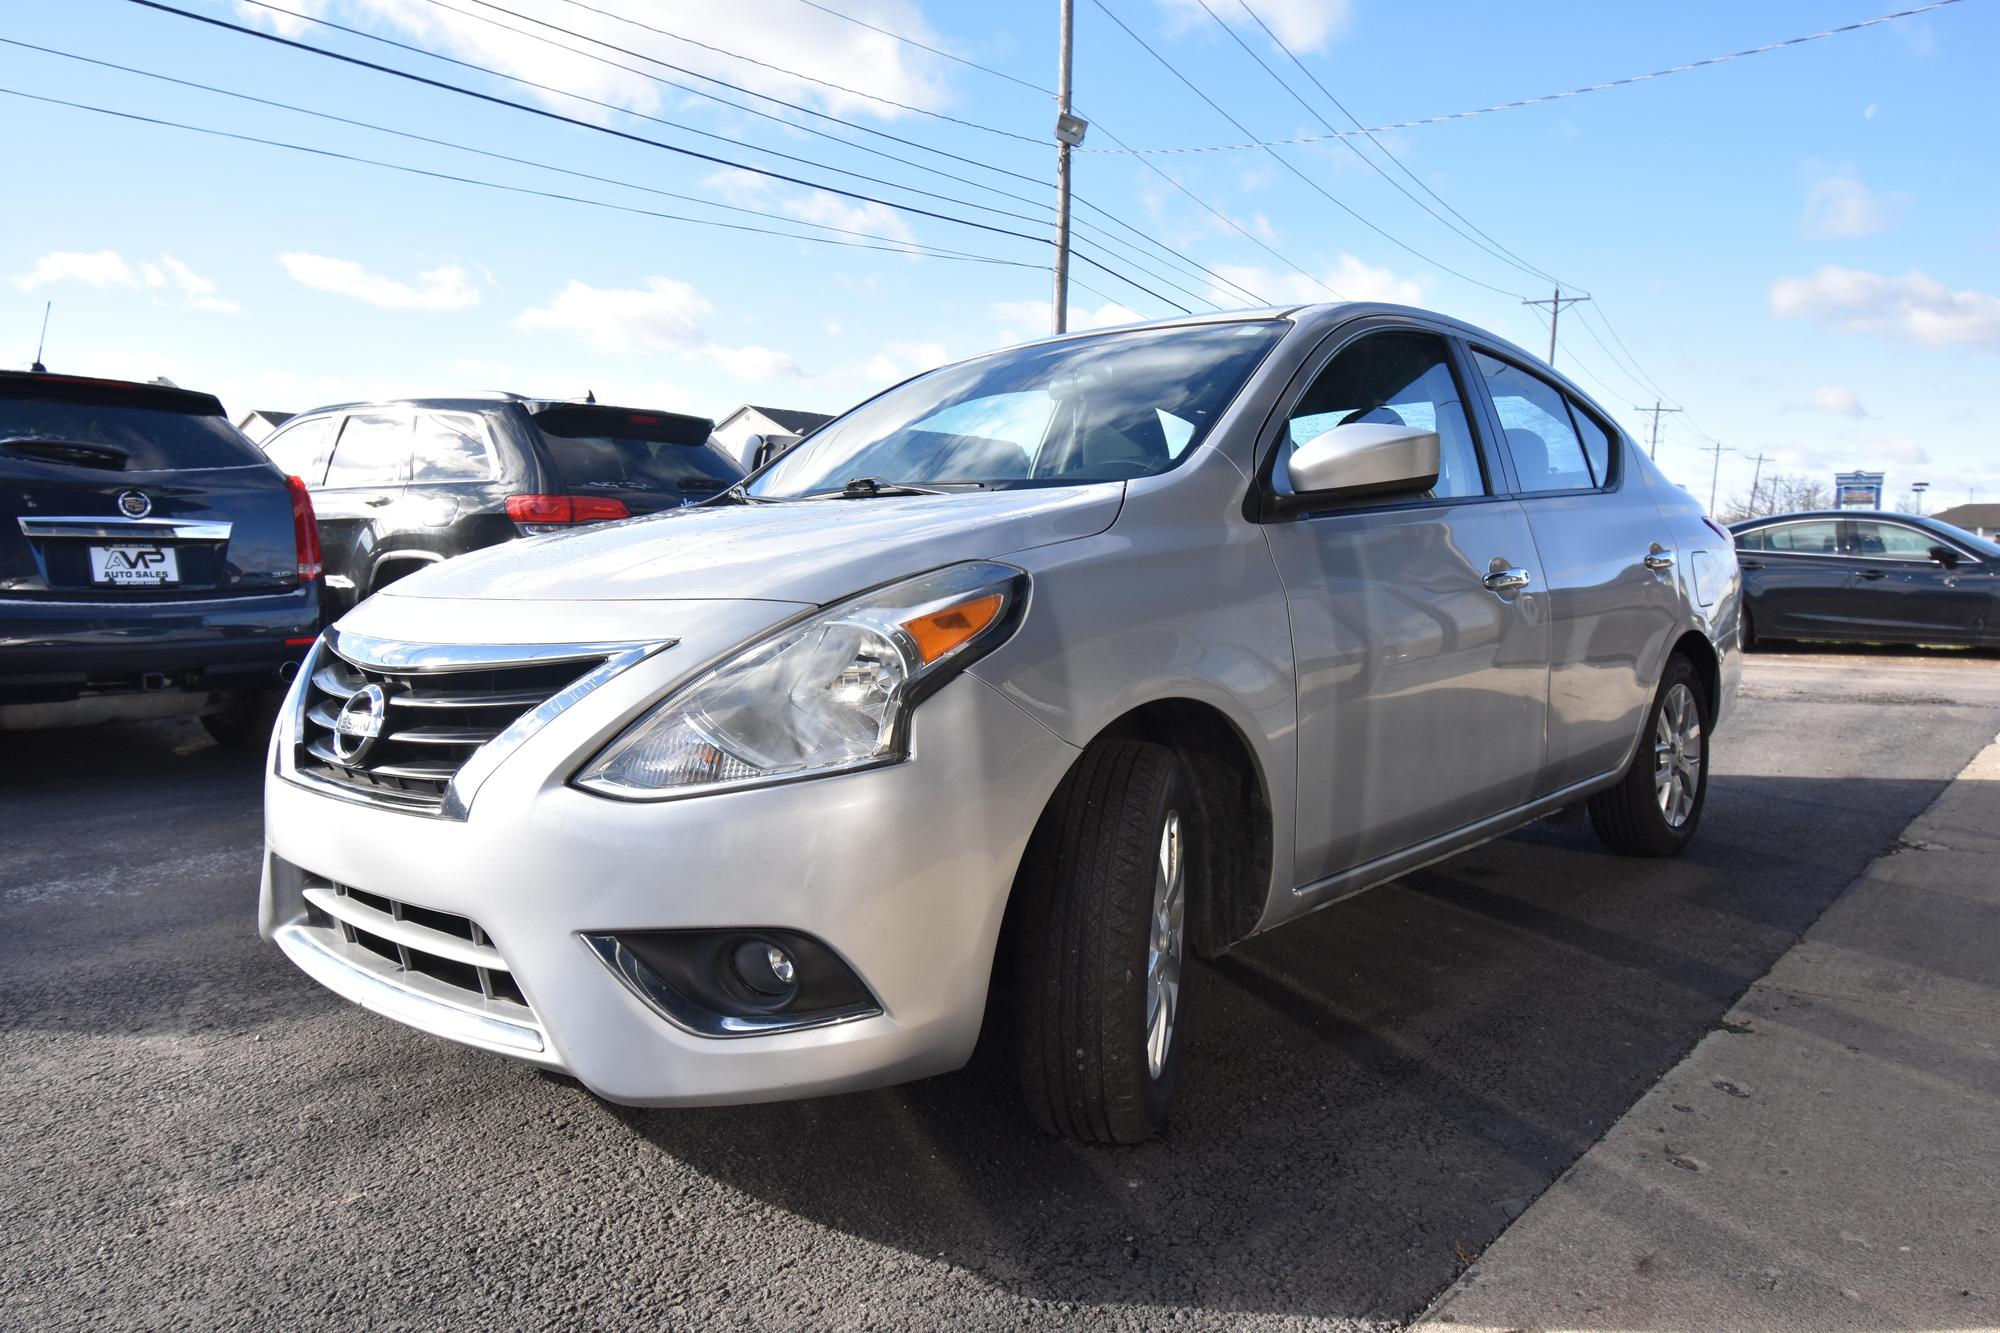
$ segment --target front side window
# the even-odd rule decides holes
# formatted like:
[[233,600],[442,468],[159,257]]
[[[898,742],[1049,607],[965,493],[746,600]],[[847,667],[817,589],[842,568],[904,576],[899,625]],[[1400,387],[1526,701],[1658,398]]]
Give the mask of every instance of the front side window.
[[424,412],[416,416],[411,456],[410,482],[443,482],[492,479],[496,474],[491,451],[483,421],[477,415],[466,413]]
[[378,486],[400,484],[406,474],[411,442],[411,419],[405,414],[355,413],[346,418],[336,444],[325,482],[327,488]]
[[1850,553],[1858,556],[1891,559],[1929,561],[1931,547],[1943,544],[1936,537],[1902,525],[1871,520],[1850,520]]
[[778,498],[840,492],[849,480],[870,477],[881,483],[1003,488],[1125,480],[1164,473],[1196,448],[1269,350],[1290,326],[1278,320],[1113,333],[1007,350],[936,370],[898,387],[825,426],[779,459],[748,488],[755,497]]
[[1479,496],[1487,492],[1474,437],[1444,341],[1433,334],[1399,331],[1371,335],[1340,352],[1318,376],[1290,411],[1281,445],[1281,462],[1302,445],[1340,425],[1363,423],[1409,426],[1439,434],[1440,475],[1428,498]]
[[1598,483],[1562,392],[1537,376],[1480,351],[1473,355],[1492,398],[1523,492],[1544,492],[1589,489]]
[[318,417],[287,424],[262,443],[265,453],[283,472],[300,478],[310,486],[319,486],[326,469],[333,438],[334,417]]

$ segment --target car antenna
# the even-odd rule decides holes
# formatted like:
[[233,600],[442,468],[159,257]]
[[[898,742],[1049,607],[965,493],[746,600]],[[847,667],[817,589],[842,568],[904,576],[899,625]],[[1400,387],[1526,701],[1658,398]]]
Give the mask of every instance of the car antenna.
[[586,389],[585,403],[594,405],[597,401],[594,394],[594,390]]
[[45,311],[36,353],[31,366],[32,373],[46,373],[46,368],[43,362],[43,355],[45,347],[46,335],[52,304],[52,299],[45,303]]

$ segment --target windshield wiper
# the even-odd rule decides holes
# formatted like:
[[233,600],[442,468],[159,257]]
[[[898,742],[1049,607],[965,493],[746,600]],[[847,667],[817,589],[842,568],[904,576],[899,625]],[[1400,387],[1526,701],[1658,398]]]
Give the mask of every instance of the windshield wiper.
[[888,481],[872,476],[850,478],[840,490],[812,492],[803,497],[809,499],[841,499],[872,498],[881,496],[931,495],[946,494],[958,489],[985,489],[985,483],[976,481],[951,481],[923,484]]

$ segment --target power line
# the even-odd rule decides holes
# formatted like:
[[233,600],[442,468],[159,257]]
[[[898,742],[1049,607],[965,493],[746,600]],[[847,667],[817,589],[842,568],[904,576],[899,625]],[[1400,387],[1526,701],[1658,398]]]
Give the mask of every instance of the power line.
[[1547,305],[1550,310],[1550,339],[1548,361],[1552,367],[1555,363],[1555,354],[1557,345],[1556,336],[1560,313],[1565,305],[1587,302],[1592,299],[1588,295],[1564,297],[1559,286],[1554,289],[1552,298],[1538,300],[1522,298],[1521,304],[1536,307]]
[[[1445,200],[1418,176],[1384,143],[1368,130],[1361,130],[1371,144],[1409,180],[1467,227],[1474,235],[1465,238],[1527,274],[1561,286],[1560,279],[1531,264],[1493,238]],[[1339,112],[1359,129],[1362,121],[1341,102],[1286,43],[1281,40],[1247,0],[1236,1],[1269,39]],[[1350,142],[1349,137],[1341,136],[1340,142],[1407,197],[1453,230],[1466,234],[1417,198]],[[1324,118],[1259,60],[1259,64],[1331,132],[1336,128]],[[1232,37],[1237,35],[1224,24]]]
[[[537,107],[414,73],[176,7],[157,0],[127,0],[133,4],[410,81],[459,95],[688,157],[849,198],[986,232],[1046,245],[1047,239],[972,220],[852,191],[649,138],[604,125],[598,125],[545,108]],[[1078,249],[1075,257],[1184,314],[1187,309]]]
[[1552,102],[1614,88],[1632,85],[1841,35],[1942,9],[1961,0],[1935,0],[1928,4],[1784,40],[1645,73],[1553,93],[1463,111],[1341,132],[1267,140],[1219,145],[1199,145],[1152,148],[1088,149],[1081,151],[1164,155],[1194,153],[1245,151],[1260,148],[1324,142],[1336,138],[1365,136],[1394,130],[1421,127]]
[[[251,135],[1,87],[1,94],[156,126],[281,149],[438,180],[702,226],[781,237],[785,239],[896,253],[910,253],[911,243],[885,238],[882,245],[808,235],[711,219],[698,218],[437,171],[332,150]],[[1046,270],[1046,265],[961,252],[935,251],[931,256],[1000,266]]]
[[797,0],[801,4],[932,54],[1053,98],[1054,91],[1016,76],[955,54],[886,28],[834,9],[815,0]]
[[[1414,248],[1368,219],[1303,172],[1295,164],[1272,149],[1265,148],[1268,155],[1353,219],[1420,260],[1466,281],[1500,294],[1518,297],[1519,294],[1497,287],[1452,268]],[[1093,0],[1097,7],[1146,52],[1233,126],[1246,135],[1252,133],[1188,77],[1143,39],[1102,0]]]

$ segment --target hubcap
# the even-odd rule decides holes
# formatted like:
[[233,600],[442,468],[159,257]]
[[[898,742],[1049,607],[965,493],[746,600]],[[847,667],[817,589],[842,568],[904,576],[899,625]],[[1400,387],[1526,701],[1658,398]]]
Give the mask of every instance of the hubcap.
[[1691,815],[1700,784],[1703,746],[1700,713],[1692,691],[1686,684],[1677,683],[1668,691],[1658,715],[1655,740],[1655,784],[1660,812],[1670,828],[1681,828]]
[[1146,989],[1146,1047],[1150,1075],[1157,1079],[1163,1072],[1172,1040],[1178,1005],[1185,934],[1185,873],[1182,825],[1177,811],[1170,810],[1165,818],[1158,855],[1148,946]]

